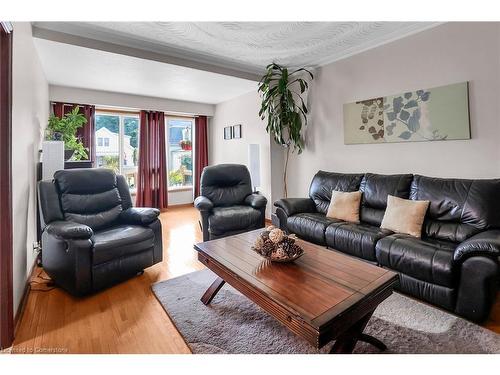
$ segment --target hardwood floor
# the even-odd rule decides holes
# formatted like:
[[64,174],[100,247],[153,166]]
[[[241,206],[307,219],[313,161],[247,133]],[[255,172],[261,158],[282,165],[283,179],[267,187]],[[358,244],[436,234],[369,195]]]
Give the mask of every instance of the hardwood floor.
[[[172,207],[160,215],[163,227],[164,253],[164,261],[148,269],[141,275],[97,294],[83,299],[74,298],[57,288],[46,291],[31,291],[16,336],[12,353],[31,353],[35,352],[56,353],[190,353],[190,350],[152,293],[150,286],[154,282],[171,278],[204,268],[197,260],[193,246],[193,242],[201,242],[202,236],[198,221],[198,212],[192,207]],[[492,313],[485,327],[500,333],[500,293]],[[32,288],[47,290],[42,284],[33,284]],[[41,277],[34,277],[35,282],[46,282]]]
[[[75,298],[57,288],[49,291],[31,291],[16,336],[12,350],[13,353],[52,352],[79,353],[190,353],[190,350],[152,293],[150,286],[154,282],[171,278],[204,268],[197,260],[193,246],[193,242],[201,242],[202,236],[198,222],[198,212],[192,207],[173,207],[161,214],[164,246],[163,262],[147,269],[143,275],[139,276],[92,296],[81,299]],[[33,284],[32,288],[40,288],[40,284]],[[44,282],[38,277],[35,281]]]

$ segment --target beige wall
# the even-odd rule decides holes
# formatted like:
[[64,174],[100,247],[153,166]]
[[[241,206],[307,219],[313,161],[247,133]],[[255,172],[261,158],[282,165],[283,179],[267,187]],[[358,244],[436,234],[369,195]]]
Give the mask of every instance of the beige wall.
[[[415,173],[441,177],[483,178],[500,176],[500,126],[499,119],[500,97],[500,23],[449,23],[368,51],[323,67],[317,71],[310,95],[311,116],[306,135],[306,148],[302,155],[292,157],[290,163],[289,196],[306,196],[312,176],[320,169],[340,172]],[[462,81],[470,81],[470,100],[471,140],[455,141],[357,145],[344,145],[342,104],[372,97],[403,92],[407,90],[439,86]]]
[[[443,177],[479,178],[500,177],[500,23],[448,23],[325,66],[317,70],[308,99],[311,111],[310,123],[306,130],[306,148],[301,155],[292,154],[290,159],[288,185],[289,197],[301,197],[307,195],[310,182],[314,174],[320,169],[339,172],[414,173]],[[462,81],[470,81],[470,115],[472,139],[459,141],[404,143],[361,145],[344,145],[342,104],[375,96],[388,95],[409,90],[444,85]],[[250,93],[234,100],[217,105],[211,132],[210,163],[246,161],[246,144],[250,142],[244,129],[253,127],[252,142],[262,142],[267,150],[270,142],[257,115],[259,104],[258,93]],[[271,154],[262,155],[263,170],[272,179],[271,202],[282,196],[281,172],[283,164],[282,151],[272,143]],[[244,137],[242,141],[222,141],[222,127],[242,122]],[[269,187],[264,191],[269,195]]]
[[49,107],[48,84],[43,73],[40,62],[36,53],[29,23],[15,23],[13,34],[13,88],[12,125],[13,129],[12,142],[12,187],[13,195],[12,199],[13,207],[13,252],[14,308],[16,313],[19,306],[28,275],[34,262],[33,243],[36,239],[36,165],[42,137],[42,131],[47,123]]
[[[265,126],[259,118],[258,113],[260,106],[260,99],[256,91],[241,96],[226,102],[216,105],[215,114],[209,125],[209,164],[234,163],[244,164],[248,166],[248,145],[254,143],[260,144],[261,185],[259,190],[271,202],[271,168],[269,163],[270,159],[270,139],[265,130]],[[242,124],[242,139],[223,140],[223,127],[237,124]],[[268,203],[266,217],[270,218],[270,208],[272,203]]]

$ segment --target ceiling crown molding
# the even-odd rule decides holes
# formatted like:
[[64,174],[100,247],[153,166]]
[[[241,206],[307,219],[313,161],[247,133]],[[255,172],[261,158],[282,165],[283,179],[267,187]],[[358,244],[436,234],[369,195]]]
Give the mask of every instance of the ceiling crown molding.
[[303,67],[316,68],[420,32],[441,24],[434,22],[86,22],[42,22],[34,24],[33,35],[38,38],[142,58],[258,81],[268,63],[274,62],[290,67]]

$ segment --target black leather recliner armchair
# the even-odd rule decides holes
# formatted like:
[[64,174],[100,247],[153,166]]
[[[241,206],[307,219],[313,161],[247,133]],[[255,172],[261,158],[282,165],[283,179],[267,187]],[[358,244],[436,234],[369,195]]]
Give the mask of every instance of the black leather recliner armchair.
[[162,260],[162,239],[158,208],[133,208],[129,190],[125,178],[107,169],[74,169],[57,171],[52,181],[40,181],[38,186],[42,231],[42,261],[44,269],[56,284],[73,295],[80,296],[105,288],[132,276]]
[[218,165],[205,167],[201,176],[200,196],[195,199],[195,207],[200,211],[203,234],[203,241],[206,241],[265,227],[265,211],[267,203],[267,199],[259,193],[252,193],[250,174],[246,166],[235,164],[222,164]]

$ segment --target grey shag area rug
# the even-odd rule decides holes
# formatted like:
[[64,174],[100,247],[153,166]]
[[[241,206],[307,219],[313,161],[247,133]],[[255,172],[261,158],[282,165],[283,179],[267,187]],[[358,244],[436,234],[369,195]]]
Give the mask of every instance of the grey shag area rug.
[[[152,285],[152,290],[194,353],[204,354],[219,353],[249,354],[304,353],[327,353],[333,343],[328,344],[319,351],[312,347],[304,340],[296,336],[252,302],[227,284],[220,291],[209,306],[204,305],[199,299],[217,276],[209,270],[203,270],[160,282]],[[397,293],[394,293],[377,308],[365,331],[381,340],[387,345],[388,349],[385,353],[500,353],[500,335],[460,318]],[[359,342],[355,349],[355,353],[378,353],[377,349],[367,344]]]

